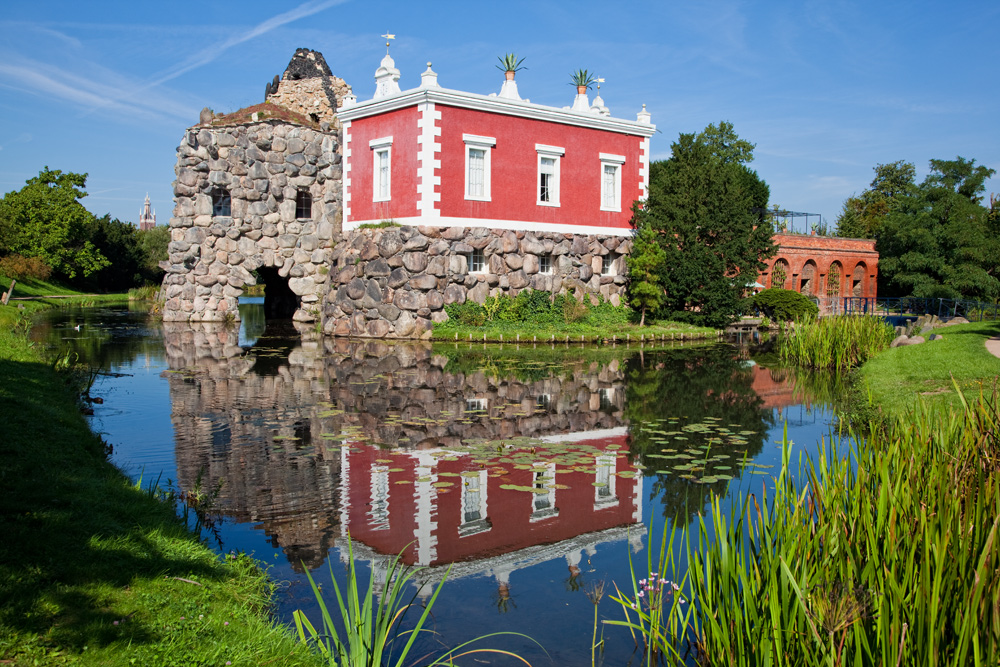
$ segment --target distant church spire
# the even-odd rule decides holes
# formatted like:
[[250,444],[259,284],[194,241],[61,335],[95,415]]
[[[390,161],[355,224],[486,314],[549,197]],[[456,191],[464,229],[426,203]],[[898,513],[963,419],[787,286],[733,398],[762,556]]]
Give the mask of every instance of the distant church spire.
[[139,230],[150,230],[156,226],[156,218],[155,213],[151,208],[151,201],[147,192],[145,199],[144,205],[140,212],[139,225]]

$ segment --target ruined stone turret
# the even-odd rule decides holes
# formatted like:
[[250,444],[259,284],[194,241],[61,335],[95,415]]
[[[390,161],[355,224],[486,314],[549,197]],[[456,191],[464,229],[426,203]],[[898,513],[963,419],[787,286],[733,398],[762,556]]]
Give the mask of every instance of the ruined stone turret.
[[277,77],[265,87],[265,100],[302,114],[316,122],[326,121],[336,126],[336,111],[341,105],[341,100],[350,93],[350,88],[345,81],[334,75],[320,52],[304,48],[298,48],[280,80]]

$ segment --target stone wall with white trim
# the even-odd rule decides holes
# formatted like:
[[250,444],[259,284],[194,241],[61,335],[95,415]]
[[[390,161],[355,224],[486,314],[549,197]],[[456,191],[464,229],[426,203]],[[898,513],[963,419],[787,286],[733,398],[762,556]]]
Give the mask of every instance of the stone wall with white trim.
[[[334,242],[342,222],[342,164],[339,133],[335,129],[318,130],[283,121],[272,120],[221,126],[195,126],[188,130],[177,151],[174,188],[175,208],[170,222],[171,236],[163,283],[164,321],[218,321],[238,318],[238,299],[245,286],[257,283],[252,271],[264,267],[275,267],[301,302],[293,318],[299,321],[315,321],[326,292]],[[231,199],[231,216],[214,216],[212,194],[215,189],[227,190]],[[296,218],[296,198],[299,190],[308,191],[312,199],[311,216],[301,219]]]
[[[473,227],[400,227],[351,230],[337,238],[331,257],[330,286],[322,307],[323,332],[333,335],[378,338],[428,338],[432,324],[448,320],[444,305],[472,300],[483,304],[487,297],[502,294],[514,296],[524,288],[562,294],[572,291],[595,304],[602,298],[618,306],[625,293],[625,256],[632,246],[630,237],[513,231]],[[484,254],[485,271],[470,273],[470,258],[477,249]],[[611,272],[602,275],[605,255],[610,258]],[[552,271],[542,272],[546,256]]]

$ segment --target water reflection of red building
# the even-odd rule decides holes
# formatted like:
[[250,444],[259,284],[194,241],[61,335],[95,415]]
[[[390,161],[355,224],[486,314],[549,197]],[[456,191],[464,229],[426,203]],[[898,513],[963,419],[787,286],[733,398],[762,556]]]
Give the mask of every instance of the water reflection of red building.
[[783,369],[767,368],[754,364],[752,368],[752,378],[751,385],[754,392],[760,396],[763,402],[763,406],[768,409],[776,409],[780,411],[790,406],[809,403],[809,395],[795,384],[794,378],[789,378],[788,372]]
[[[438,448],[423,450],[386,450],[371,446],[343,448],[341,464],[341,525],[355,543],[365,545],[374,557],[401,553],[407,565],[432,566],[459,563],[450,576],[492,571],[503,585],[509,572],[530,563],[565,555],[572,571],[582,551],[591,551],[597,543],[627,538],[629,526],[638,537],[642,535],[642,474],[628,461],[627,430],[623,428],[544,437],[534,446],[533,465],[511,463],[510,455],[527,448],[507,449],[490,458]],[[558,443],[571,448],[549,453],[545,445]]]

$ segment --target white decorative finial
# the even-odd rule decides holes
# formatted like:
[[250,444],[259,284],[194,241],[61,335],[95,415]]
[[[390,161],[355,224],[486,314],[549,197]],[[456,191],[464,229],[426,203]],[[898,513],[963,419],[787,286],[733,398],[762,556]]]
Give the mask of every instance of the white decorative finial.
[[427,63],[427,69],[421,75],[421,88],[434,87],[438,87],[437,77],[437,73],[431,69],[432,64],[429,60]]
[[637,115],[637,121],[643,123],[649,124],[651,121],[651,115],[646,109],[646,104],[642,104],[642,109]]
[[395,35],[387,32],[387,33],[380,36],[386,40],[386,48],[387,50],[386,55],[390,54],[389,53],[390,41],[391,40],[395,39]]

